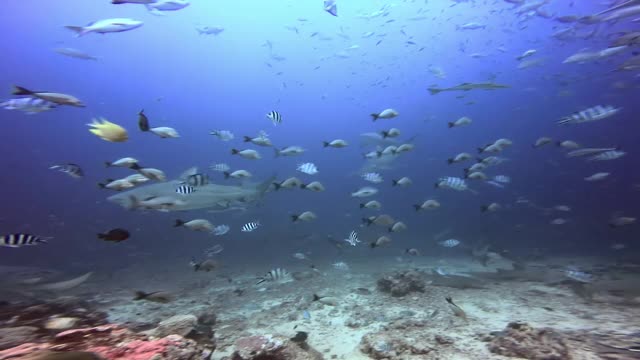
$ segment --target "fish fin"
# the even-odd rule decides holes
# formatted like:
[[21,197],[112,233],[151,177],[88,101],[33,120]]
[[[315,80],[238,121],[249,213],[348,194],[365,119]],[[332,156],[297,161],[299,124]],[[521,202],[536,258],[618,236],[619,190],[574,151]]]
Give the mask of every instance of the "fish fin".
[[153,8],[148,4],[145,5],[147,9],[152,15],[159,16],[165,16],[167,15],[163,12],[157,9]]
[[230,176],[230,172],[224,171],[223,174],[225,179],[228,179]]
[[186,223],[183,220],[177,219],[175,221],[174,227],[179,227],[184,225]]
[[329,146],[329,142],[323,141],[323,147],[328,147]]
[[428,90],[430,93],[430,95],[435,95],[442,91],[441,90],[434,88],[429,88]]
[[23,87],[22,87],[15,85],[14,84],[14,88],[12,92],[13,95],[30,95],[34,94],[34,92]]
[[292,222],[296,222],[299,218],[299,216],[297,215],[291,215],[292,221]]
[[105,161],[105,167],[111,167],[112,165],[112,163],[111,162]]
[[130,201],[127,207],[128,210],[136,209],[139,205],[140,202],[136,196],[132,195],[129,197]]
[[416,212],[420,211],[421,207],[422,206],[418,204],[414,204],[413,207],[414,207]]
[[183,173],[177,178],[181,180],[185,180],[189,177],[198,173],[198,168],[196,167],[191,167],[183,172]]
[[371,116],[373,121],[375,121],[379,118],[379,114],[373,113],[369,115]]
[[234,148],[231,149],[231,154],[234,155],[239,153],[240,151]]
[[64,27],[76,33],[76,37],[80,37],[88,33],[88,32],[84,27],[80,26],[66,26]]
[[313,294],[313,298],[312,300],[313,302],[317,301],[321,299],[321,297],[316,294]]
[[244,136],[244,142],[251,142],[252,138],[249,136]]
[[142,291],[135,291],[133,300],[136,301],[141,300],[147,297],[149,295]]

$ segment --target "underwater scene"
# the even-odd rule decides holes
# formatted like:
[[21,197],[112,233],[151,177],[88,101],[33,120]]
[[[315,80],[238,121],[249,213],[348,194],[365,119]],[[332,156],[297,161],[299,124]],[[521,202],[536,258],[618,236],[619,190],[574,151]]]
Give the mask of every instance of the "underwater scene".
[[519,359],[552,360],[640,359],[640,122],[640,0],[281,0],[277,1],[149,0],[5,0],[0,29],[4,35],[0,77],[2,200],[0,226],[0,360],[322,360],[442,360]]

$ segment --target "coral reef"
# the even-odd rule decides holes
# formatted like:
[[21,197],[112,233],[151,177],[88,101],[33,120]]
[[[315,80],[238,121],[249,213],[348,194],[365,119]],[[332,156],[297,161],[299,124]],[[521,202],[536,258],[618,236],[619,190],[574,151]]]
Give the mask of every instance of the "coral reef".
[[523,358],[533,360],[569,360],[573,358],[569,347],[563,335],[555,330],[546,328],[536,329],[524,323],[513,322],[508,324],[505,330],[495,334],[488,345],[489,349],[492,353],[499,354],[505,356]]
[[322,355],[317,351],[309,346],[305,342],[301,342],[277,335],[260,335],[241,338],[235,342],[235,350],[231,357],[231,360],[323,360]]
[[426,284],[423,273],[413,270],[397,272],[384,276],[377,281],[377,286],[380,291],[391,294],[392,296],[401,297],[413,292],[424,292]]
[[7,303],[0,306],[0,351],[20,344],[38,339],[50,340],[56,333],[74,327],[91,327],[106,324],[107,315],[92,308],[88,303],[72,297],[65,297],[46,302],[31,302]]
[[51,341],[39,343],[26,343],[0,352],[0,360],[16,360],[23,359],[28,355],[47,350],[52,351],[85,351],[94,353],[108,360],[124,359],[131,360],[169,360],[192,359],[207,351],[198,345],[192,340],[186,339],[178,335],[170,335],[160,339],[153,338],[143,335],[134,333],[127,329],[116,325],[106,325],[97,327],[68,330],[57,334]]

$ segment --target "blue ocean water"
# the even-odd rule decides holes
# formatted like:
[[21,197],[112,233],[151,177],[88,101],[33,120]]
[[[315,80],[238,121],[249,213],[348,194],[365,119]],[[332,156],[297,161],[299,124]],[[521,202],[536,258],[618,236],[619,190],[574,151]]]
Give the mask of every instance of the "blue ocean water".
[[[563,64],[563,60],[578,51],[606,49],[619,32],[638,29],[632,18],[597,24],[561,23],[534,11],[519,14],[515,5],[500,1],[454,1],[340,2],[337,18],[323,11],[322,2],[272,1],[214,2],[195,0],[184,9],[156,17],[140,5],[81,1],[51,2],[9,0],[0,27],[4,35],[0,85],[9,100],[12,85],[75,95],[83,101],[85,108],[63,106],[34,116],[4,109],[1,149],[3,209],[0,220],[4,234],[24,232],[54,237],[49,244],[16,249],[2,248],[0,260],[4,265],[52,266],[74,270],[114,269],[140,260],[134,254],[147,253],[157,259],[186,264],[217,242],[224,244],[225,261],[269,266],[289,261],[294,252],[312,253],[316,258],[337,259],[401,256],[408,247],[432,255],[445,254],[437,242],[452,237],[470,246],[480,242],[513,254],[526,254],[540,248],[545,254],[607,254],[616,257],[612,244],[624,244],[628,250],[637,250],[637,225],[611,229],[607,224],[614,215],[637,216],[639,173],[635,163],[639,129],[637,100],[640,83],[637,71],[612,71],[624,61],[637,55],[637,47],[587,64]],[[133,156],[146,165],[164,170],[171,180],[193,165],[210,174],[213,182],[239,184],[207,169],[216,162],[251,171],[257,183],[276,173],[280,181],[291,176],[321,181],[327,189],[323,194],[297,190],[268,192],[261,202],[243,212],[208,213],[205,209],[178,213],[128,211],[105,200],[112,192],[98,188],[98,182],[131,174],[128,169],[104,168],[104,161]],[[391,169],[379,170],[385,179],[376,198],[384,205],[380,212],[361,210],[350,194],[366,184],[360,176],[364,154],[376,147],[361,147],[361,133],[383,131],[395,126],[402,131],[400,142],[411,142],[416,148],[394,160]],[[486,171],[489,176],[508,175],[513,180],[503,188],[469,180],[476,194],[433,188],[441,176],[460,176],[470,163],[447,165],[447,159],[461,152],[471,152],[500,138],[509,138],[514,144],[499,155],[510,160]],[[75,35],[64,27],[118,16],[144,21],[143,27],[123,33]],[[617,160],[588,162],[581,158],[567,158],[555,141],[573,140],[586,147],[618,147],[629,154]],[[407,224],[408,230],[393,235],[391,246],[373,252],[365,245],[388,232],[385,228],[361,226],[361,217],[387,213]],[[108,143],[89,133],[86,124],[96,117],[104,117],[128,129],[130,139],[124,143]],[[611,118],[591,123],[557,126],[558,119],[596,105],[611,105],[622,110]],[[220,239],[172,226],[176,219],[202,218],[231,226],[231,232]],[[264,129],[277,148],[296,144],[308,150],[299,157],[273,157],[273,150],[242,143],[242,135],[255,136]],[[543,7],[548,14],[585,16],[604,9],[600,4],[552,1]],[[137,130],[137,113],[143,108],[153,126],[172,126],[180,132],[179,139],[163,139]],[[426,88],[492,81],[510,88],[490,91],[446,92],[431,96]],[[132,238],[118,245],[97,240],[96,234],[114,228],[129,229]],[[354,229],[363,242],[358,248],[336,249],[326,238],[344,239]],[[69,162],[81,165],[86,176],[75,180],[48,167]],[[51,50],[60,47],[77,48],[99,58],[95,61],[68,58]],[[519,70],[516,58],[528,49],[535,49],[541,65]],[[231,148],[260,150],[264,159],[253,161],[230,155]],[[416,213],[412,205],[433,197],[442,203],[441,209]],[[393,107],[401,114],[394,119],[372,122],[369,114]],[[291,224],[290,215],[312,210],[319,217],[315,222]],[[309,177],[294,170],[301,162],[314,162],[320,173]],[[236,139],[225,143],[208,134],[213,129],[231,130]],[[604,182],[589,183],[582,179],[600,170],[612,173]],[[465,115],[474,120],[470,126],[450,129],[446,124]],[[323,148],[322,142],[340,138],[351,144],[343,149]],[[225,30],[218,35],[198,35],[198,26],[219,26]],[[241,233],[241,225],[258,219],[262,225],[257,232]],[[406,188],[391,187],[391,180],[409,176],[414,183]],[[550,136],[555,143],[534,150],[531,145],[541,136]],[[570,26],[577,35],[562,41],[552,34]],[[275,127],[265,115],[274,110],[282,113],[283,123]],[[500,202],[502,210],[489,214],[481,213],[480,206]],[[487,26],[476,30],[456,29],[469,21]],[[429,69],[441,68],[447,76],[438,79]],[[552,210],[557,204],[570,206],[571,212]],[[564,226],[550,225],[554,218],[566,218]]]

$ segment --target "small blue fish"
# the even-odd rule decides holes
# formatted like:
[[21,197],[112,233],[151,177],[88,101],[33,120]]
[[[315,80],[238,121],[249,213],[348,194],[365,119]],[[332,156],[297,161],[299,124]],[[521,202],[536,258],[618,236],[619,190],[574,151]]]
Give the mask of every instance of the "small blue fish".
[[565,275],[569,278],[576,281],[583,283],[591,283],[594,279],[593,275],[579,270],[576,268],[570,267],[566,270],[565,271]]
[[511,178],[509,176],[503,175],[497,175],[494,177],[494,181],[505,184],[511,182]]
[[227,225],[219,225],[215,227],[212,232],[214,236],[221,236],[227,233],[230,229],[231,228]]
[[310,315],[309,311],[305,310],[303,312],[303,317],[305,320],[309,320],[311,319],[311,315]]
[[444,247],[451,248],[458,246],[460,243],[460,241],[455,239],[450,239],[437,243]]

